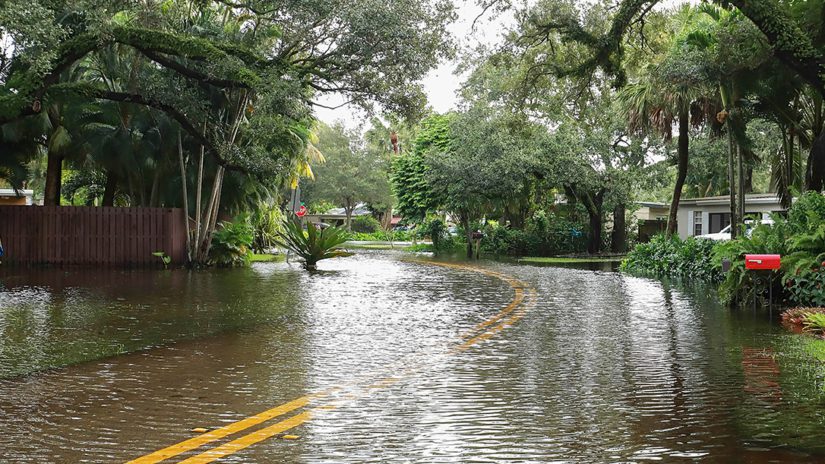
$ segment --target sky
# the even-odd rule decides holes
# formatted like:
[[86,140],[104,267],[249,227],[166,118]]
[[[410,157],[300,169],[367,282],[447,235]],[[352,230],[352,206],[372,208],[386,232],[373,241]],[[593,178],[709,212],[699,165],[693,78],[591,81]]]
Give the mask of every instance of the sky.
[[[462,49],[473,48],[479,44],[490,45],[498,43],[504,30],[513,23],[512,16],[506,14],[500,16],[490,11],[476,22],[474,30],[473,22],[483,10],[476,5],[475,0],[455,0],[458,18],[451,28],[452,33]],[[458,98],[456,94],[465,76],[455,75],[458,60],[449,60],[441,63],[424,78],[422,82],[430,106],[440,114],[457,108]],[[341,120],[347,128],[356,128],[368,120],[363,111],[352,105],[347,105],[334,110],[316,107],[315,111],[317,118],[329,124]],[[341,95],[331,95],[318,99],[319,103],[332,107],[340,106],[345,100]]]
[[[489,11],[472,27],[475,20],[483,10],[476,4],[476,0],[454,0],[457,10],[458,19],[452,26],[452,33],[462,49],[473,48],[479,44],[492,45],[499,43],[503,33],[515,23],[512,14],[499,14]],[[430,105],[436,112],[443,113],[457,108],[458,100],[456,93],[466,76],[455,74],[458,60],[443,61],[423,79],[422,83]],[[363,111],[352,105],[346,105],[334,110],[319,107],[315,107],[315,114],[323,122],[330,124],[340,120],[348,128],[354,129],[368,122],[368,118]],[[317,101],[327,106],[336,107],[344,103],[345,99],[339,95],[327,95]],[[658,8],[670,8],[683,3],[698,4],[701,0],[664,0],[659,3]]]

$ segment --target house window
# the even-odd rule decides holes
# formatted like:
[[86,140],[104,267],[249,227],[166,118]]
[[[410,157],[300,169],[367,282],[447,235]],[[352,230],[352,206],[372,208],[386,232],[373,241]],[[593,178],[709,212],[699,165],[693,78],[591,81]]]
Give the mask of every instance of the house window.
[[729,225],[731,216],[730,213],[710,213],[709,216],[709,233],[717,233]]
[[693,235],[695,236],[702,235],[702,212],[700,211],[694,211],[694,226]]

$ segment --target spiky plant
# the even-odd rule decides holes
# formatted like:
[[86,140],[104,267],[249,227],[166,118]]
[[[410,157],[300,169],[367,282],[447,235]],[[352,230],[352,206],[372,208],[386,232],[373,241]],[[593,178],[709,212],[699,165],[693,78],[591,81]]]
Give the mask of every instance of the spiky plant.
[[347,231],[334,227],[329,227],[319,230],[313,223],[307,223],[307,228],[305,233],[300,222],[287,220],[284,225],[283,232],[279,232],[276,242],[281,246],[295,253],[304,259],[304,265],[307,270],[317,270],[317,262],[324,259],[346,256],[351,254],[343,250],[339,249],[340,245],[347,241],[349,237]]

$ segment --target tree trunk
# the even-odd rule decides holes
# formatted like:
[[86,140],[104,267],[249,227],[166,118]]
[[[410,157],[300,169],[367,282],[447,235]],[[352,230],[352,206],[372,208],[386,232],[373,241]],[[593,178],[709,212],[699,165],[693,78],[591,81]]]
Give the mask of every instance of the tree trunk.
[[626,208],[624,204],[620,203],[615,206],[613,213],[613,229],[611,237],[611,251],[615,253],[624,253],[627,248],[627,240],[625,214]]
[[47,169],[45,182],[44,203],[45,206],[60,206],[62,174],[62,165],[63,157],[50,153],[47,156]]
[[105,184],[102,202],[102,206],[106,207],[110,207],[114,206],[114,202],[115,194],[117,186],[117,176],[113,171],[109,170],[107,174],[106,184]]
[[593,212],[588,209],[589,221],[589,225],[590,227],[588,237],[587,250],[589,254],[598,254],[601,250],[602,218],[601,211]]
[[745,199],[746,185],[744,161],[744,155],[742,147],[737,144],[737,182],[737,217],[742,221],[744,221],[746,211],[745,208]]
[[191,251],[191,234],[189,216],[187,182],[185,163],[183,154],[182,139],[181,131],[178,131],[178,149],[182,188],[182,203],[184,215],[184,231],[186,235],[187,266],[191,265],[192,256]]
[[383,213],[382,221],[381,225],[384,231],[388,232],[392,229],[393,209],[390,205]]
[[351,232],[352,228],[351,229],[352,221],[352,214],[355,206],[349,201],[345,201],[345,213],[346,217],[345,222],[346,231]]
[[805,185],[806,190],[822,191],[825,186],[825,130],[823,130],[815,140],[811,147],[807,162]]
[[466,255],[468,259],[473,259],[473,250],[472,231],[470,227],[470,221],[469,214],[462,214],[460,219],[462,224],[462,226],[465,230],[465,234],[467,243],[466,248]]
[[677,153],[677,177],[669,212],[666,232],[666,236],[669,237],[677,233],[677,221],[679,205],[684,184],[687,176],[689,156],[689,112],[687,107],[680,109],[679,120],[679,131]]
[[156,169],[151,189],[149,204],[150,207],[157,207],[159,200],[158,195],[159,197],[159,189],[160,183],[161,173],[160,169]]

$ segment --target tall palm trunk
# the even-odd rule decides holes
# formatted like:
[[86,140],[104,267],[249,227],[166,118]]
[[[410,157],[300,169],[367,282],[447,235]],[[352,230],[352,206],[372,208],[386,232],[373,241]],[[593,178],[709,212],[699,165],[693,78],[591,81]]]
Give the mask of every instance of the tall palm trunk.
[[63,157],[53,153],[48,153],[46,177],[45,181],[44,204],[46,206],[60,206],[61,189],[62,167]]
[[736,195],[735,159],[736,146],[732,127],[733,111],[727,87],[724,83],[720,83],[719,90],[723,106],[727,112],[723,119],[720,118],[720,122],[723,122],[727,131],[729,148],[728,157],[728,178],[730,194],[730,210],[731,238],[736,238],[738,234],[737,206]]
[[117,176],[112,170],[108,170],[107,175],[106,184],[105,184],[102,202],[102,206],[106,207],[110,207],[114,206],[114,200],[117,184]]
[[687,105],[683,105],[679,112],[679,133],[677,143],[677,176],[669,212],[666,234],[669,238],[677,232],[677,215],[683,188],[687,176],[689,156],[689,109]]

